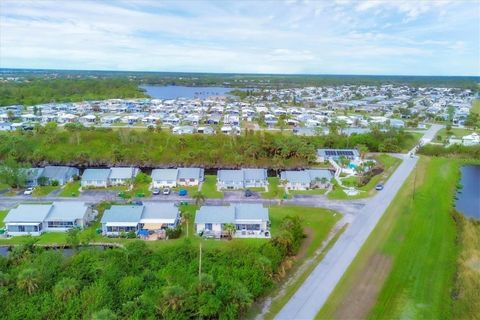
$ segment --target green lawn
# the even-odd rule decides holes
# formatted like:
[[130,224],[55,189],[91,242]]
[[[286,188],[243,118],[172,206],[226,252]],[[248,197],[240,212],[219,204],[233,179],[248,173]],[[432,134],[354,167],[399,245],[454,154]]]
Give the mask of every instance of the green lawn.
[[[296,263],[296,267],[291,270],[291,275],[306,260],[312,257],[314,253],[321,245],[334,225],[341,217],[341,215],[329,210],[317,208],[309,208],[294,206],[272,206],[270,209],[270,218],[272,222],[272,226],[271,231],[274,236],[279,226],[279,222],[284,217],[288,215],[293,216],[299,216],[303,219],[308,237],[305,241],[306,246],[300,254]],[[326,249],[311,266],[305,270],[303,274],[298,279],[288,287],[283,295],[278,295],[278,290],[274,290],[273,294],[274,298],[268,312],[264,318],[271,319],[277,314],[313,270],[316,264],[318,264],[323,257]],[[336,237],[330,245],[338,238]]]
[[322,195],[326,193],[327,189],[319,188],[315,189],[303,190],[289,190],[289,194],[293,196],[294,195]]
[[0,211],[0,228],[3,228],[5,226],[4,222],[4,218],[5,218],[8,212],[9,211],[4,210],[6,211]]
[[268,177],[268,182],[269,184],[268,188],[268,192],[264,192],[260,194],[262,198],[269,199],[282,198],[285,193],[281,185],[280,186],[280,181],[279,177]]
[[475,99],[473,102],[472,106],[471,111],[478,114],[479,116],[480,114],[480,99]]
[[[343,190],[337,183],[335,180],[333,183],[333,190],[327,195],[329,199],[337,199],[341,200],[350,199],[358,199],[367,197],[371,196],[376,192],[375,187],[378,183],[387,181],[388,179],[393,173],[401,162],[401,159],[385,154],[375,155],[375,159],[382,164],[384,168],[384,172],[371,178],[371,179],[367,184],[363,186],[358,188],[358,190],[363,191],[354,196],[348,196]],[[351,178],[347,178],[346,186],[354,186],[357,178],[353,177]]]
[[65,186],[60,193],[59,196],[64,197],[78,197],[80,194],[79,190],[81,185],[80,181],[72,181],[65,185]]
[[189,197],[193,196],[197,191],[198,193],[198,186],[178,186],[176,187],[171,189],[173,193],[174,192],[177,192],[182,189],[187,190],[188,194]]
[[52,192],[56,190],[60,189],[60,186],[38,186],[34,188],[32,195],[36,197],[39,197],[46,196]]
[[218,178],[214,175],[205,175],[205,177],[204,181],[202,185],[202,189],[201,190],[205,197],[208,198],[223,198],[223,192],[221,192],[217,191],[216,186],[216,178]]
[[440,136],[442,139],[443,140],[450,136],[453,136],[457,138],[460,138],[466,135],[468,135],[474,132],[474,131],[462,128],[452,128],[450,133],[448,136],[446,128],[442,128],[437,132],[437,136]]
[[10,186],[6,184],[0,183],[0,191],[5,190],[9,190],[10,188]]
[[415,172],[410,176],[350,266],[318,315],[317,319],[334,318],[409,319],[435,319],[448,318],[451,311],[451,291],[455,274],[455,266],[458,251],[456,245],[456,227],[451,215],[452,200],[458,176],[458,167],[452,159],[434,159],[422,158],[418,165],[416,177],[415,198],[412,197]]

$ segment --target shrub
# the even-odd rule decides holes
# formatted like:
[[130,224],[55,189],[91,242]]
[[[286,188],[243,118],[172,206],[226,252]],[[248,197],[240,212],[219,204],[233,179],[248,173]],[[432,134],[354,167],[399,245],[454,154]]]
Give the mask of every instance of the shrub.
[[176,239],[180,237],[181,235],[182,229],[180,225],[178,225],[174,228],[168,228],[166,231],[166,235],[168,238],[169,239]]

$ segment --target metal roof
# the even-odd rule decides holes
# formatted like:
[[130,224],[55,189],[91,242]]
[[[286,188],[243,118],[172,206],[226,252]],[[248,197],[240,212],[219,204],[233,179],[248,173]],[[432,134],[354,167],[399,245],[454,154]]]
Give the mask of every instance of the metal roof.
[[233,205],[235,206],[235,216],[236,220],[252,220],[269,221],[269,216],[268,209],[261,204],[247,203]]
[[241,219],[242,221],[249,220],[269,221],[268,209],[264,208],[262,204],[255,204],[238,204],[227,206],[203,206],[196,212],[195,221],[196,224],[207,223],[212,223],[216,224],[220,223],[234,223]]
[[330,180],[333,176],[332,172],[330,170],[326,169],[310,169],[305,171],[309,172],[308,173],[310,177],[311,181],[313,181],[317,178],[320,179],[325,178],[328,180]]
[[203,180],[204,173],[204,169],[202,168],[178,168],[178,179],[194,179]]
[[141,220],[165,219],[169,219],[176,220],[179,214],[179,210],[178,209],[173,202],[157,202],[155,203],[148,203],[144,204],[143,214],[142,212]]
[[195,224],[210,223],[235,223],[235,208],[232,206],[203,206],[196,212],[195,219]]
[[244,179],[247,180],[266,180],[267,178],[267,170],[265,169],[250,169],[246,168],[248,169],[242,169],[242,170],[244,174]]
[[110,209],[106,209],[101,220],[101,223],[116,222],[139,222],[143,211],[143,206],[130,205],[126,206],[118,205],[113,205]]
[[72,221],[78,219],[83,219],[88,209],[87,205],[83,202],[71,201],[66,202],[53,202],[52,209],[49,214],[46,218],[46,221]]
[[30,222],[36,222],[40,223],[44,221],[49,213],[53,205],[47,204],[21,204],[16,208],[12,209],[7,215],[4,220],[5,223]]
[[168,180],[169,181],[177,181],[178,169],[153,169],[152,172],[151,176],[152,180],[159,181],[164,181]]
[[72,175],[78,174],[78,169],[72,167],[62,166],[46,166],[43,171],[41,175],[41,176],[46,177],[51,180],[57,180],[62,181],[64,178],[74,176]]
[[130,167],[112,167],[110,173],[110,179],[131,179],[135,177],[138,174],[139,170],[138,168]]
[[310,175],[305,171],[284,171],[282,172],[281,173],[281,180],[285,180],[291,183],[294,183],[309,184],[311,180],[310,179]]
[[87,181],[107,181],[110,175],[110,169],[87,169],[83,172],[82,179],[82,180]]
[[217,177],[218,181],[225,181],[229,182],[231,181],[243,183],[244,179],[244,175],[242,170],[219,170],[217,174]]

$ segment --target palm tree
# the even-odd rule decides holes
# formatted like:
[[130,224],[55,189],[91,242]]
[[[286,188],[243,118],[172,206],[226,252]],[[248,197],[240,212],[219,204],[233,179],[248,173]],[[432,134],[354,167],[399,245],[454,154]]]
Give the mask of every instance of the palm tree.
[[18,287],[27,291],[29,293],[27,294],[31,294],[38,288],[39,280],[39,275],[37,270],[32,268],[26,268],[20,272],[18,276],[17,283]]
[[192,196],[195,201],[195,204],[198,205],[203,204],[205,202],[205,198],[204,194],[200,191],[198,191]]
[[229,239],[231,240],[233,236],[234,232],[235,234],[236,229],[235,225],[232,223],[228,223],[224,225],[224,230],[227,234]]
[[54,293],[57,298],[63,301],[65,301],[78,292],[78,283],[75,279],[69,278],[63,278],[55,285],[54,289]]
[[161,304],[158,308],[161,312],[163,316],[169,311],[175,311],[179,310],[183,306],[185,297],[185,293],[186,293],[184,288],[178,285],[175,285],[166,287],[163,291],[163,299],[161,300]]

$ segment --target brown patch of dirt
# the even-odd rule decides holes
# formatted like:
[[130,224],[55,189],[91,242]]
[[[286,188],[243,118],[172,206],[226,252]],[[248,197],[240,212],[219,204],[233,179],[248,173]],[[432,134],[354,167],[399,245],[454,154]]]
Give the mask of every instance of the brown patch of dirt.
[[306,237],[304,241],[302,241],[302,244],[297,254],[294,258],[296,259],[294,260],[299,260],[305,257],[306,253],[307,248],[308,249],[310,245],[313,240],[313,231],[311,228],[307,227],[305,227],[304,230]]
[[334,314],[334,319],[363,319],[367,318],[368,314],[375,303],[383,283],[388,275],[392,265],[391,258],[380,254],[375,254],[370,261],[364,273],[360,275],[360,277],[352,289],[343,300],[341,304]]

